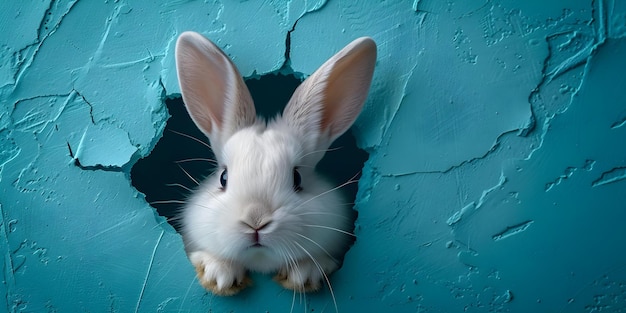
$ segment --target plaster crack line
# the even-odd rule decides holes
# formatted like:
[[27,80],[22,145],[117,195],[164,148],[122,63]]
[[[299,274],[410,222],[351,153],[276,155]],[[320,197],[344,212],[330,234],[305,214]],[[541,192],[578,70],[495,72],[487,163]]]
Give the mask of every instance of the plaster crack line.
[[66,141],[67,146],[69,151],[69,156],[74,160],[76,165],[78,166],[79,162],[78,161],[75,157],[75,155],[71,147],[70,143]]
[[503,136],[513,133],[519,133],[521,129],[515,129],[503,133],[499,135],[494,144],[488,151],[483,154],[483,155],[464,160],[458,164],[454,165],[442,170],[422,171],[413,171],[400,173],[382,174],[381,177],[399,177],[418,174],[447,174],[453,171],[461,168],[468,164],[472,164],[479,161],[483,160],[487,158],[492,154],[498,151],[501,145],[500,141]]
[[291,36],[300,20],[301,19],[308,14],[314,12],[321,10],[327,3],[327,1],[323,1],[322,3],[315,7],[310,10],[306,11],[296,19],[290,30],[287,31],[285,42],[285,46],[284,61],[278,71],[284,74],[293,74],[294,71],[291,67]]
[[291,67],[291,62],[290,58],[291,50],[291,35],[293,31],[295,31],[296,26],[301,17],[300,16],[294,23],[292,27],[287,33],[285,41],[285,46],[284,61],[279,70],[279,71],[287,73],[287,72],[292,73],[293,73],[293,69]]
[[528,229],[534,222],[533,220],[528,220],[514,225],[508,226],[503,230],[493,235],[492,238],[494,241],[498,241],[520,233]]
[[135,312],[139,312],[140,307],[142,299],[144,295],[148,280],[154,262],[157,249],[164,235],[164,231],[162,230],[153,249],[151,257],[146,273],[140,294],[136,305]]
[[621,181],[626,179],[626,167],[617,167],[602,173],[601,176],[592,182],[592,187],[596,187]]
[[85,140],[86,132],[87,134],[87,128],[83,133],[83,134],[76,150],[76,151],[73,150],[69,142],[67,140],[66,142],[70,157],[73,161],[75,166],[83,170],[87,170],[92,171],[101,170],[107,172],[121,172],[124,170],[118,166],[109,166],[100,164],[92,165],[83,165],[80,161],[80,159],[78,155],[82,149],[83,143]]
[[77,95],[82,98],[82,99],[89,107],[89,111],[90,117],[92,124],[96,124],[93,113],[93,105],[86,99],[84,95],[83,95],[77,90],[73,88],[72,91],[73,94]]
[[42,31],[42,27],[45,27],[45,19],[51,11],[54,1],[52,1],[49,8],[45,11],[44,18],[40,24],[38,32],[38,37],[36,42],[18,51],[18,56],[32,47],[36,46],[33,51],[27,59],[25,58],[18,63],[18,69],[15,74],[15,84],[17,85],[21,78],[27,70],[32,64],[41,47],[48,38],[57,31],[65,17],[69,14],[74,7],[78,0],[76,0],[68,4],[66,11],[62,14],[57,23],[45,35],[41,38]]
[[622,127],[626,125],[626,116],[624,116],[617,121],[613,123],[610,127],[612,129],[616,129]]
[[53,6],[55,3],[55,1],[50,1],[47,8],[46,9],[43,14],[38,27],[37,30],[37,39],[39,39],[42,37],[42,33],[48,28],[44,25],[46,25],[48,20],[47,20],[50,15],[52,15]]

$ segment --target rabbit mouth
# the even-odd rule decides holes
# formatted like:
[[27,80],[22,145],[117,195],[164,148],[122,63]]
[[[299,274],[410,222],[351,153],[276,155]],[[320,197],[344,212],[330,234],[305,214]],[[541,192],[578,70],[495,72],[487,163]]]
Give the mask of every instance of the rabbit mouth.
[[263,249],[265,250],[270,249],[269,246],[263,244],[259,242],[254,242],[247,246],[247,249],[255,250],[259,250]]

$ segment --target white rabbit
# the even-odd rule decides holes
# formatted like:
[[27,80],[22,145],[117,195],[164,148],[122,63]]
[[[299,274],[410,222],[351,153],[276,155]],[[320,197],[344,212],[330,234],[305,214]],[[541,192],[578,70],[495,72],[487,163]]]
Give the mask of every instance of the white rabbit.
[[337,189],[316,174],[313,169],[333,141],[350,127],[360,112],[369,90],[376,59],[376,45],[372,39],[365,37],[357,39],[333,56],[297,88],[281,116],[268,122],[257,118],[251,96],[234,64],[218,47],[198,33],[185,31],[178,39],[176,46],[176,63],[183,100],[192,119],[209,139],[218,164],[216,172],[201,183],[188,200],[182,211],[182,233],[188,257],[195,267],[200,283],[208,290],[219,295],[233,295],[248,285],[247,271],[277,272],[276,280],[286,288],[302,291],[313,291],[320,288],[322,281],[339,266],[338,262],[352,241],[353,213]]

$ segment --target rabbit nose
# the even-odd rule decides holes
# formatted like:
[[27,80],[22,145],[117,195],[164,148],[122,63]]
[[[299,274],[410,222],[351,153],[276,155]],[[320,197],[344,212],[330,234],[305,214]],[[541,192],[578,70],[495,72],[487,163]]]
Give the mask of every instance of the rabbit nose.
[[270,220],[254,225],[252,225],[244,221],[241,222],[254,231],[252,234],[252,238],[253,246],[257,247],[261,247],[262,246],[260,242],[260,236],[259,231],[260,231],[270,225],[272,221]]
[[261,220],[253,222],[247,221],[242,221],[243,224],[251,229],[256,233],[265,228],[273,222],[271,220],[263,221],[259,221]]
[[243,223],[252,229],[256,231],[260,230],[268,225],[271,221],[271,213],[269,210],[267,205],[259,204],[254,204],[246,209],[247,213],[242,219],[242,223]]

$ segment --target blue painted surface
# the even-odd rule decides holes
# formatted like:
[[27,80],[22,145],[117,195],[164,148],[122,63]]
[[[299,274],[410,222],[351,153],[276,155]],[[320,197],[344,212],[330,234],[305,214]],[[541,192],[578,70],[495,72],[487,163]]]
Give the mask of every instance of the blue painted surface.
[[1,249],[4,254],[0,306],[10,312],[73,311],[190,311],[281,312],[295,310],[335,311],[329,291],[302,296],[280,289],[267,275],[253,275],[256,284],[237,297],[221,298],[205,293],[195,280],[178,236],[131,185],[128,172],[137,159],[148,154],[159,138],[168,116],[162,99],[179,94],[172,57],[175,39],[184,30],[198,30],[222,46],[246,77],[278,71],[285,62],[285,37],[291,32],[290,60],[293,71],[307,75],[353,38],[371,35],[379,44],[379,57],[370,97],[353,130],[359,144],[370,152],[357,199],[357,242],[347,254],[343,268],[331,277],[339,311],[516,312],[618,312],[626,310],[626,228],[622,227],[626,216],[626,79],[626,1],[386,1],[355,5],[340,1],[257,1],[182,1],[159,5],[126,1],[43,1],[31,6],[15,0],[0,3],[0,177]]

